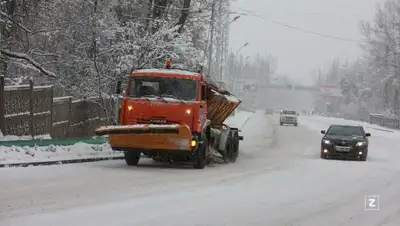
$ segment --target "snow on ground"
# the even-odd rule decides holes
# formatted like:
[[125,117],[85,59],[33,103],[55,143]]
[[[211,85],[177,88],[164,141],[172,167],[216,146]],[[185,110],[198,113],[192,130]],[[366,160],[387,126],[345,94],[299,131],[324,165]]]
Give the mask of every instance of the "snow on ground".
[[[373,226],[379,225],[392,226],[400,226],[400,192],[400,167],[397,156],[385,155],[391,150],[387,145],[375,152],[381,159],[372,159],[365,162],[325,160],[319,158],[320,133],[305,126],[308,119],[304,118],[298,127],[288,126],[279,126],[278,116],[266,116],[261,112],[257,112],[248,122],[243,129],[244,140],[241,144],[241,155],[235,164],[225,164],[200,170],[188,169],[141,160],[138,167],[127,167],[123,161],[109,161],[68,165],[25,168],[11,168],[0,170],[0,226],[11,226],[28,225],[32,226],[62,225],[108,226],[143,225],[188,226],[201,225],[218,226],[271,225],[322,226],[326,225]],[[379,195],[380,210],[376,211],[365,211],[365,195]],[[276,144],[270,147],[270,138],[276,134]],[[382,143],[388,138],[380,137]]]
[[83,143],[79,143],[69,146],[56,146],[54,145],[42,147],[16,147],[18,146],[8,147],[0,146],[0,164],[27,163],[47,161],[76,160],[74,159],[102,158],[122,156],[121,152],[113,152],[108,144],[96,145],[87,144]]
[[[32,138],[32,136],[19,136],[9,135],[3,136],[3,135],[0,130],[0,141],[6,141],[23,140],[31,140]],[[39,140],[46,139],[51,139],[50,135],[46,134],[48,135],[36,136],[33,138],[37,139],[41,139]]]
[[[32,147],[8,147],[0,146],[0,164],[25,163],[48,161],[54,161],[69,160],[93,158],[105,158],[122,156],[121,152],[113,152],[108,144],[96,145],[82,143],[78,143],[71,146],[60,146]],[[241,128],[248,119],[253,113],[249,112],[239,111],[233,116],[229,117],[226,121],[228,125]],[[3,140],[26,140],[31,137],[5,136]],[[46,136],[41,138],[46,139]]]

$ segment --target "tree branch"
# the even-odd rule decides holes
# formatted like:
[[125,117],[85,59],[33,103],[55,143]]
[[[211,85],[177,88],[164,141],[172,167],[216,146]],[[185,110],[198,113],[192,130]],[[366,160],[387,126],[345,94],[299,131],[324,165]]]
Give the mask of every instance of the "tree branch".
[[30,63],[31,64],[44,74],[50,77],[57,78],[57,77],[54,72],[49,71],[41,66],[41,64],[36,61],[32,58],[26,54],[14,52],[8,50],[2,49],[0,49],[0,53],[12,58],[22,59]]
[[31,33],[33,32],[21,24],[16,21],[7,14],[5,12],[1,11],[0,10],[0,14],[1,16],[6,18],[19,27],[29,33]]

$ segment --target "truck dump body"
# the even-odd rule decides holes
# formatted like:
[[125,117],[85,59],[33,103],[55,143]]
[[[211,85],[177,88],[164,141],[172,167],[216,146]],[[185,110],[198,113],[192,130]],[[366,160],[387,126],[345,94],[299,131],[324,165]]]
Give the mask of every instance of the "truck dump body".
[[212,127],[220,127],[223,123],[232,113],[240,104],[241,102],[239,99],[232,95],[228,94],[223,94],[213,89],[210,93],[207,98],[208,102],[208,118],[211,122]]

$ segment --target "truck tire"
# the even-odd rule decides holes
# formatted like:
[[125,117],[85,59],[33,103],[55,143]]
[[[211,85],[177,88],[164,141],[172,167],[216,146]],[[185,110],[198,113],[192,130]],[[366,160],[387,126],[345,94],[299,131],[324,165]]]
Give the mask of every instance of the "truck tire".
[[208,147],[208,141],[206,137],[204,135],[203,140],[203,142],[199,145],[198,149],[195,151],[194,156],[193,163],[193,167],[196,169],[204,169],[205,166],[207,162],[206,160],[206,156]]
[[280,126],[283,126],[283,124],[284,123],[280,122]]
[[139,161],[141,156],[141,152],[137,151],[133,151],[134,150],[130,151],[124,151],[124,158],[127,164],[127,165],[132,166],[137,165]]
[[235,132],[233,136],[231,148],[232,148],[231,153],[230,161],[232,162],[236,162],[236,161],[239,156],[239,136],[237,132]]
[[229,163],[231,161],[233,149],[233,134],[231,131],[228,135],[226,142],[225,151],[225,155],[224,153],[223,159],[225,163]]

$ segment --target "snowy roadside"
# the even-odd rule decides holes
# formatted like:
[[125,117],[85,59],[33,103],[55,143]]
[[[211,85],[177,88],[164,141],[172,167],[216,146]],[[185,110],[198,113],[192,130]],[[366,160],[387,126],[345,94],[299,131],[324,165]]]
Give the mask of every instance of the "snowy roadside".
[[[11,135],[3,136],[3,135],[0,130],[0,141],[8,141],[25,140],[31,140],[32,138],[32,136],[17,136]],[[36,139],[40,140],[51,139],[50,135],[48,133],[47,135],[37,136],[33,137]]]
[[121,153],[112,151],[108,144],[94,145],[87,144],[83,143],[79,143],[69,146],[57,146],[53,145],[42,147],[16,147],[18,146],[8,147],[0,146],[0,165],[14,164],[23,163],[31,163],[40,162],[55,161],[74,160],[94,158],[102,158],[121,157],[122,155]]
[[[53,145],[42,147],[17,147],[19,146],[8,147],[0,146],[0,165],[16,164],[23,163],[28,163],[56,161],[77,160],[85,159],[108,158],[122,157],[122,152],[113,152],[108,144],[97,145],[81,143],[77,143],[70,146],[59,146]],[[243,126],[254,113],[248,112],[238,111],[235,115],[228,118],[225,122],[227,125],[241,129]],[[14,140],[24,140],[29,139],[26,137],[7,136],[2,138],[5,140],[11,138]]]

